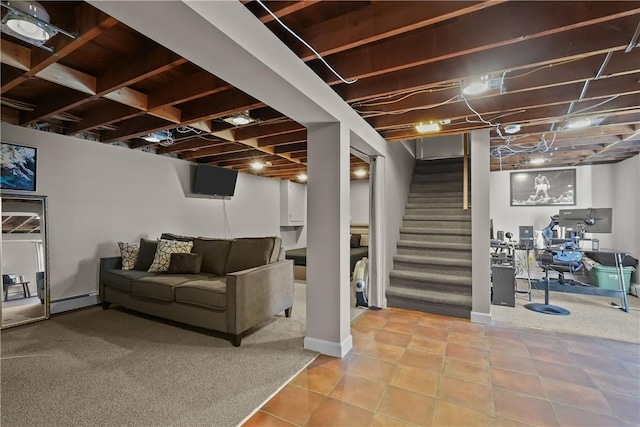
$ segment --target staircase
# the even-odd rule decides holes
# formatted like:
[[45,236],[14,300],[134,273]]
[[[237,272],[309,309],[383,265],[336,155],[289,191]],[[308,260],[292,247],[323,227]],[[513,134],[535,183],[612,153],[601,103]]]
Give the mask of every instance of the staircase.
[[386,292],[388,306],[457,317],[469,318],[472,306],[471,235],[471,211],[463,209],[463,158],[452,159],[417,161],[415,168],[397,248],[397,254],[394,258],[394,269],[390,273],[390,285]]

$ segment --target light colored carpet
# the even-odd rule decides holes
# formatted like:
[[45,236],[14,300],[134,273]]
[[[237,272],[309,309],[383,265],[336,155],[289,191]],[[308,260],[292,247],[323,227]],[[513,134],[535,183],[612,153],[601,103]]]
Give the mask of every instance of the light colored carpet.
[[[504,323],[527,327],[550,330],[556,332],[571,333],[634,343],[640,343],[640,299],[628,294],[628,299],[630,310],[626,313],[614,307],[611,303],[620,304],[620,299],[607,297],[556,292],[550,292],[549,303],[570,310],[570,316],[558,316],[539,313],[529,310],[524,307],[529,302],[525,295],[518,295],[515,307],[508,307],[491,305],[491,312],[494,323]],[[532,303],[544,303],[544,291],[533,290],[532,297]],[[519,280],[518,289],[525,289],[524,281]]]
[[41,304],[39,298],[35,297],[2,302],[2,325],[17,323],[35,318],[42,317],[45,315],[45,310],[44,305]]
[[[191,329],[113,308],[105,311],[95,307],[54,316],[49,320],[2,331],[1,425],[9,426],[235,426],[314,358],[317,353],[302,349],[305,330],[306,284],[298,281],[295,285],[295,300],[292,317],[287,319],[281,314],[268,321],[259,329],[243,339],[241,347],[233,347],[228,341]],[[365,310],[352,308],[352,318],[361,315]]]

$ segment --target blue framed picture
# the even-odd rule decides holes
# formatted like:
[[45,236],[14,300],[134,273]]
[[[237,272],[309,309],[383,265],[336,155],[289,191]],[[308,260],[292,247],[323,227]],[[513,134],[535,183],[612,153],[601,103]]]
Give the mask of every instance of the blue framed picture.
[[2,190],[25,191],[36,192],[36,163],[37,149],[34,147],[29,147],[2,142],[0,159],[1,173],[0,187]]

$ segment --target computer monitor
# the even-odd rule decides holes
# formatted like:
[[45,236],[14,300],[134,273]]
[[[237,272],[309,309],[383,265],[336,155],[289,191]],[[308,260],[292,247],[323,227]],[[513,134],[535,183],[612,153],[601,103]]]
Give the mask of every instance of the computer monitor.
[[612,233],[612,208],[586,208],[584,209],[568,209],[559,211],[559,218],[558,225],[565,228],[589,233]]
[[521,249],[533,249],[533,226],[519,226],[519,245]]

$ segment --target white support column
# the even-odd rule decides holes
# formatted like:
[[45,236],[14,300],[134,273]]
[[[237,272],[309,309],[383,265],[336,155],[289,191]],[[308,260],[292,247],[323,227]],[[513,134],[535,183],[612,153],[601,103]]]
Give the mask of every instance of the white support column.
[[339,123],[313,125],[308,128],[308,185],[307,204],[308,232],[307,267],[307,335],[304,340],[304,348],[336,357],[344,357],[352,349],[352,338],[350,334],[350,300],[349,237],[350,193],[350,155],[349,130]]
[[382,156],[374,156],[371,161],[370,168],[370,216],[369,263],[370,267],[369,288],[369,305],[383,308],[387,306],[385,293],[387,284],[388,276],[386,272],[385,245],[385,240],[386,232],[385,227],[386,221],[384,216],[385,212],[384,199],[385,201],[385,158]]
[[470,132],[470,149],[472,193],[471,198],[472,234],[472,303],[471,321],[481,323],[491,323],[490,302],[490,262],[489,258],[490,222],[490,156],[489,129],[481,129]]

